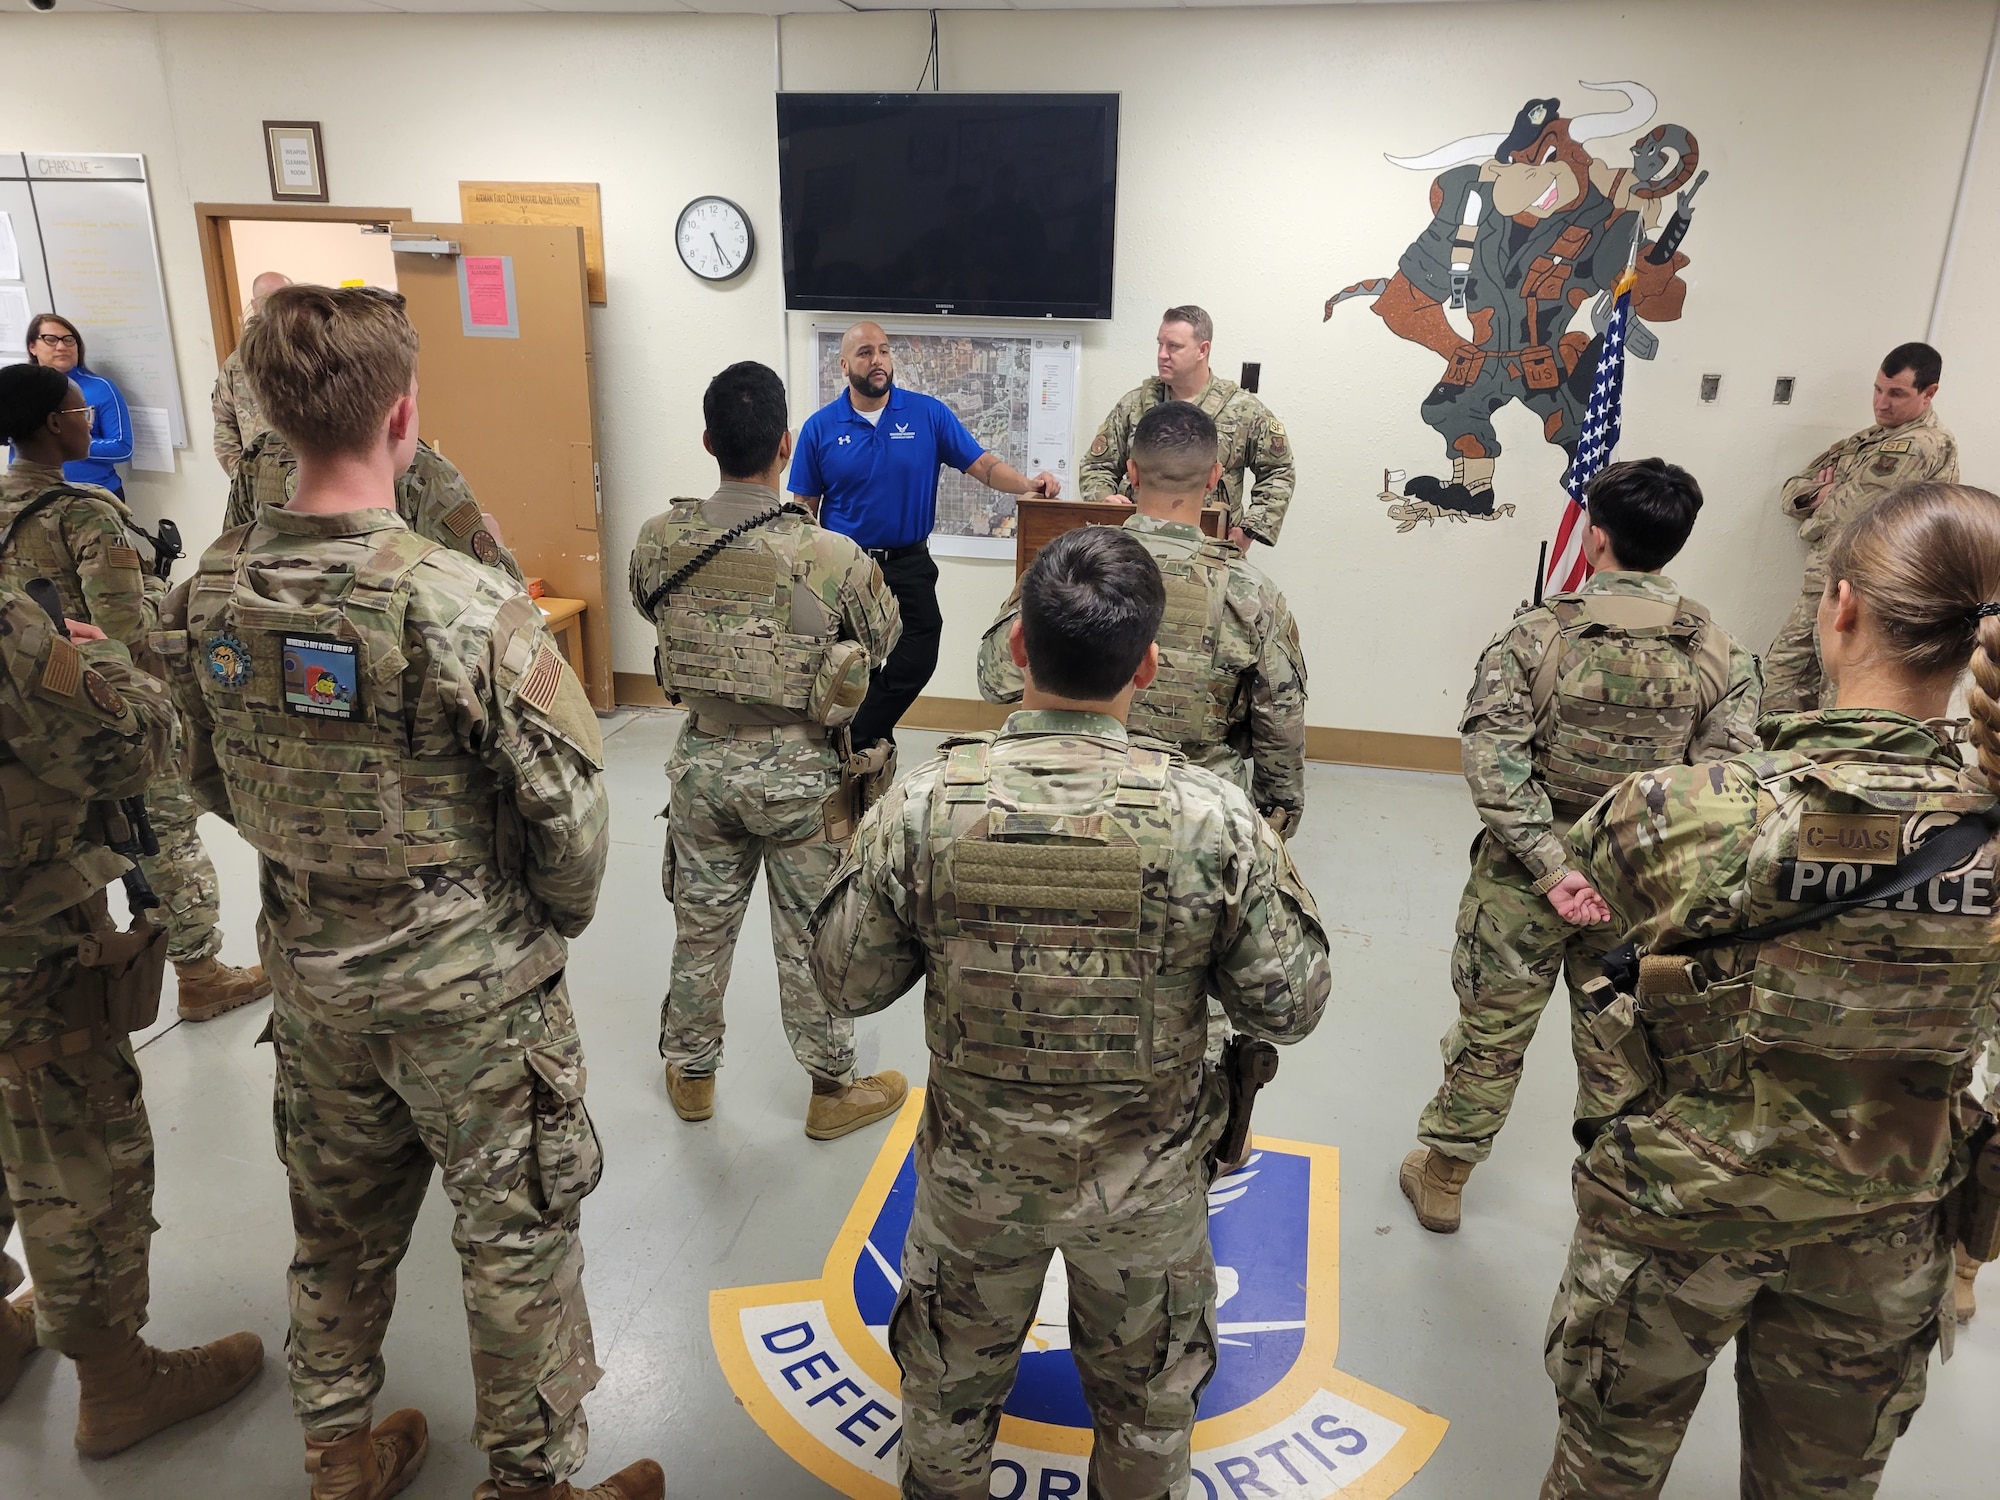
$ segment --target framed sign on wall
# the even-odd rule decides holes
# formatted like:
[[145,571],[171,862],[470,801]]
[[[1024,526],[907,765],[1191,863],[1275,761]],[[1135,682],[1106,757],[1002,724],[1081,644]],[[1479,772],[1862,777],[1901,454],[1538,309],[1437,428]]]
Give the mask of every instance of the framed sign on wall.
[[329,201],[320,124],[316,122],[290,121],[264,121],[263,126],[273,201],[325,203]]

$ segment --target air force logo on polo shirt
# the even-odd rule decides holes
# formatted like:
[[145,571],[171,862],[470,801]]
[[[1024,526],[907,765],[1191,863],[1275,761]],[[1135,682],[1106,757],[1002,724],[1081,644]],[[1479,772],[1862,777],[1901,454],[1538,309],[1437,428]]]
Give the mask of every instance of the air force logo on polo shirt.
[[[1430,1458],[1447,1427],[1445,1419],[1336,1371],[1333,1361],[1338,1331],[1338,1153],[1329,1147],[1259,1138],[1249,1164],[1214,1183],[1209,1194],[1210,1231],[1218,1275],[1219,1368],[1203,1395],[1193,1436],[1191,1500],[1318,1500],[1355,1489],[1370,1496],[1392,1495]],[[912,1149],[924,1091],[913,1089],[816,1280],[718,1291],[711,1295],[711,1336],[732,1389],[761,1428],[804,1467],[846,1496],[890,1499],[896,1492],[902,1427],[898,1373],[885,1344],[916,1187]],[[1092,1432],[1069,1342],[1067,1294],[1061,1257],[1054,1258],[995,1446],[990,1490],[996,1500],[1058,1500],[1083,1496]]]
[[913,440],[918,436],[912,429],[910,424],[898,422],[893,424],[889,435],[891,440]]

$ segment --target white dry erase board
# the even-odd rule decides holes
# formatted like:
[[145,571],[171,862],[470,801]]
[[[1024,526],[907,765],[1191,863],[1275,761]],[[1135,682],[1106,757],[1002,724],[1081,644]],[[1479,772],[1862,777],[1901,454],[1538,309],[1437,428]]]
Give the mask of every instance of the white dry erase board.
[[[123,154],[0,151],[0,271],[16,270],[14,278],[0,277],[0,326],[0,334],[12,334],[8,306],[25,300],[29,313],[52,311],[74,322],[84,332],[91,368],[118,386],[138,423],[141,409],[162,414],[173,447],[187,447],[186,425],[143,157]],[[0,363],[25,359],[22,338],[6,338]]]

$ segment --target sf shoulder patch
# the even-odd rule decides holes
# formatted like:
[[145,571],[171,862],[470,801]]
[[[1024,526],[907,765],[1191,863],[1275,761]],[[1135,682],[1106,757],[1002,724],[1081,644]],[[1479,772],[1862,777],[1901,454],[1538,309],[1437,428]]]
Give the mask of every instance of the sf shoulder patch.
[[1109,440],[1106,434],[1100,431],[1096,436],[1089,450],[1090,455],[1100,457],[1109,451]]
[[82,682],[84,692],[95,706],[104,713],[113,717],[122,717],[125,711],[125,702],[108,680],[94,670],[87,670],[83,673]]
[[[1214,1181],[1208,1193],[1209,1230],[1217,1269],[1217,1369],[1202,1393],[1192,1440],[1190,1500],[1318,1500],[1337,1495],[1392,1496],[1432,1456],[1447,1427],[1446,1419],[1337,1371],[1339,1153],[1327,1147],[1259,1137],[1247,1165]],[[711,1339],[732,1390],[766,1434],[812,1474],[854,1500],[894,1495],[904,1430],[898,1371],[886,1348],[887,1329],[902,1289],[902,1256],[917,1191],[912,1149],[925,1091],[913,1088],[816,1279],[716,1291],[710,1297]],[[1061,1255],[1053,1258],[1001,1423],[989,1477],[995,1500],[1044,1500],[1084,1494],[1093,1431],[1070,1341],[1068,1285]]]
[[516,689],[516,695],[546,715],[553,711],[562,683],[562,676],[565,664],[559,653],[551,646],[545,643],[540,646],[532,663],[522,677]]
[[52,639],[49,655],[45,660],[40,678],[40,686],[43,691],[59,697],[74,697],[79,687],[84,672],[82,654],[70,640],[59,636]]

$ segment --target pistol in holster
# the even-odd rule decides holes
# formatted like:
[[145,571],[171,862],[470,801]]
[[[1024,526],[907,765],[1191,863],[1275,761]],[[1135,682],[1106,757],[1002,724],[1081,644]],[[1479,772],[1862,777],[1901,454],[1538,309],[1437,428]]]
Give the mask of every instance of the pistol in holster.
[[1601,960],[1602,973],[1586,982],[1576,1000],[1590,1039],[1590,1055],[1578,1058],[1579,1065],[1617,1083],[1605,1091],[1615,1106],[1613,1115],[1602,1118],[1580,1118],[1573,1122],[1572,1133],[1580,1149],[1588,1151],[1610,1120],[1661,1087],[1662,1074],[1640,1018],[1643,995],[1689,988],[1688,960],[1642,954],[1628,941]]
[[883,740],[858,752],[853,749],[849,732],[843,727],[833,731],[833,746],[839,761],[839,784],[825,811],[824,832],[828,841],[844,843],[851,839],[863,814],[882,798],[896,779],[897,753],[893,740]]
[[1228,1090],[1228,1116],[1212,1158],[1217,1175],[1240,1169],[1251,1155],[1251,1124],[1257,1093],[1277,1075],[1279,1058],[1273,1043],[1236,1033],[1224,1044],[1221,1062]]
[[2000,1120],[1987,1114],[1971,1136],[1971,1168],[1959,1189],[1956,1210],[1959,1244],[1969,1258],[1982,1263],[2000,1259]]

